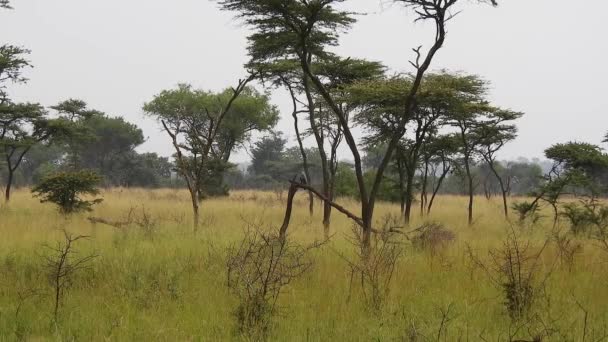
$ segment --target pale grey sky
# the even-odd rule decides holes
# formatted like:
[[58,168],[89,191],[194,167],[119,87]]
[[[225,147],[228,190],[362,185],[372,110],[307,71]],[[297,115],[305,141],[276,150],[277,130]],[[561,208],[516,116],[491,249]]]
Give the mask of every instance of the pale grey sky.
[[[154,121],[144,118],[141,106],[161,90],[185,81],[201,88],[217,90],[234,84],[244,73],[242,66],[247,59],[245,50],[247,30],[228,13],[219,11],[215,2],[204,0],[12,0],[14,11],[0,11],[0,43],[19,44],[32,50],[31,60],[35,67],[27,72],[30,81],[27,85],[10,87],[10,92],[16,100],[39,102],[48,106],[68,98],[79,98],[89,102],[90,106],[140,125],[149,140],[139,149],[169,155],[173,152],[168,140]],[[570,0],[502,0],[498,9],[465,1],[464,11],[450,24],[446,46],[433,63],[433,67],[478,74],[492,82],[491,99],[498,105],[525,112],[526,116],[519,122],[520,137],[502,151],[502,158],[541,157],[544,149],[554,143],[575,140],[599,143],[608,128],[608,86],[608,24],[604,16],[608,11],[608,0],[582,0],[575,5]],[[342,40],[338,52],[344,56],[361,57],[382,61],[395,72],[412,71],[407,61],[412,57],[411,48],[422,44],[428,47],[432,34],[425,25],[412,23],[413,15],[387,0],[349,0],[346,6],[356,11],[367,13]],[[293,140],[289,101],[284,93],[278,91],[272,98],[282,111],[281,129]],[[238,153],[233,161],[240,162],[248,158],[245,153]],[[346,149],[341,157],[351,159]]]

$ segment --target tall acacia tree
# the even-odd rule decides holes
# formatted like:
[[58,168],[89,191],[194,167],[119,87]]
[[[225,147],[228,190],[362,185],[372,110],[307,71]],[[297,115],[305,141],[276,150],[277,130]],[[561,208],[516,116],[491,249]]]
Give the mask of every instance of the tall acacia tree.
[[[271,123],[276,122],[277,110],[268,103],[268,98],[248,88],[247,84],[256,78],[256,74],[251,74],[248,78],[239,81],[237,86],[219,93],[215,93],[193,89],[188,85],[181,85],[176,89],[166,90],[155,96],[153,100],[145,104],[143,108],[146,113],[159,121],[165,131],[171,139],[175,152],[176,163],[180,173],[184,179],[190,192],[193,211],[193,220],[194,230],[198,229],[200,220],[199,203],[204,196],[204,184],[209,178],[209,172],[218,167],[217,162],[222,160],[228,152],[224,148],[233,148],[234,144],[223,144],[219,138],[223,136],[235,136],[235,131],[225,131],[235,129],[236,125],[225,126],[225,122],[237,120],[241,117],[271,117],[264,122]],[[242,131],[238,132],[240,136],[246,135],[250,130],[251,125],[238,125]],[[233,115],[234,119],[228,119]]]
[[[314,102],[309,102],[313,109],[309,108],[310,130],[317,143],[317,147],[320,152],[320,157],[326,159],[321,161],[324,178],[323,191],[328,200],[324,202],[323,222],[326,237],[329,237],[329,231],[331,211],[331,204],[335,198],[335,180],[338,164],[338,148],[344,139],[344,131],[339,121],[316,88],[311,91],[306,88],[306,78],[304,78],[304,87],[306,95]],[[323,82],[327,90],[331,93],[340,109],[349,122],[352,114],[356,109],[348,100],[349,87],[359,82],[375,80],[381,78],[384,72],[384,67],[381,63],[352,58],[345,59],[330,54],[322,58],[317,58],[311,65],[316,74]],[[307,95],[310,91],[312,96]]]
[[[388,141],[386,153],[381,163],[369,192],[365,181],[359,146],[353,134],[347,115],[339,106],[339,101],[324,84],[321,76],[316,73],[312,65],[315,58],[327,55],[326,49],[337,44],[339,32],[348,29],[355,21],[352,13],[340,10],[334,6],[342,4],[343,0],[287,0],[283,1],[269,0],[223,0],[219,2],[223,9],[236,12],[254,31],[249,37],[249,53],[252,59],[261,61],[286,56],[293,56],[298,60],[304,74],[304,81],[312,86],[325,101],[325,105],[333,112],[343,131],[344,139],[353,155],[355,171],[361,200],[361,217],[350,215],[363,228],[362,241],[365,250],[369,248],[372,230],[374,206],[384,173],[399,142],[405,133],[405,127],[416,104],[416,97],[423,78],[437,52],[442,48],[446,37],[446,24],[452,18],[451,11],[459,0],[402,0],[397,2],[413,9],[419,21],[432,21],[435,25],[436,33],[431,47],[426,54],[421,53],[421,48],[416,49],[416,60],[411,64],[417,69],[410,88],[402,90],[407,94],[402,116],[396,124],[394,133]],[[282,230],[284,231],[289,222],[286,218]],[[335,209],[342,210],[338,206],[334,204]]]
[[516,112],[500,110],[495,112],[489,122],[485,122],[477,128],[477,134],[482,138],[478,148],[478,152],[496,178],[500,187],[503,203],[503,207],[505,218],[508,219],[509,211],[507,200],[508,195],[510,191],[510,181],[503,176],[498,170],[497,153],[509,142],[513,140],[517,137],[517,126],[507,123],[520,118],[524,114]]
[[[451,74],[444,71],[439,73],[430,73],[425,76],[417,96],[416,105],[405,128],[407,132],[401,139],[395,150],[395,161],[399,175],[399,182],[402,195],[402,210],[405,222],[409,224],[415,189],[415,177],[419,168],[422,168],[422,187],[426,186],[425,180],[428,179],[428,163],[422,163],[425,154],[429,163],[431,155],[422,153],[426,144],[435,136],[446,118],[461,102],[461,94],[469,91],[470,83],[469,78],[456,74]],[[411,77],[393,77],[386,79],[357,83],[349,89],[350,101],[358,107],[359,111],[355,118],[358,124],[364,127],[371,133],[366,139],[367,144],[377,145],[391,138],[395,131],[401,128],[400,123],[407,97],[403,90],[412,86]],[[421,196],[425,196],[426,190],[421,188]],[[423,199],[421,205],[425,204]]]
[[436,197],[443,184],[444,181],[449,173],[453,171],[454,167],[454,158],[458,151],[458,139],[452,134],[434,136],[426,145],[425,149],[431,156],[431,162],[433,165],[431,188],[432,194],[427,204],[426,211],[427,215],[430,214]]
[[[308,162],[310,158],[305,151],[302,140],[307,136],[312,136],[315,141],[321,169],[322,185],[321,191],[328,201],[324,201],[323,212],[323,222],[326,236],[328,236],[331,217],[331,202],[334,198],[335,180],[338,163],[338,148],[344,139],[342,127],[331,110],[326,104],[324,100],[310,83],[304,75],[297,59],[273,59],[268,62],[247,65],[261,71],[262,78],[272,80],[273,85],[285,87],[291,96],[293,108],[294,127],[299,147],[302,155],[304,171],[307,179],[311,180]],[[328,53],[313,59],[311,66],[323,81],[329,91],[337,98],[345,99],[348,86],[357,82],[379,78],[383,75],[384,67],[381,63],[351,58],[343,59],[335,55]],[[298,116],[302,114],[307,114],[309,129],[304,131],[300,126]],[[349,117],[354,108],[342,100],[339,104],[344,113]],[[310,202],[310,211],[312,216],[312,196]]]
[[[495,161],[495,154],[508,141],[513,139],[516,132],[515,126],[505,123],[519,118],[522,114],[492,106],[487,100],[487,82],[476,75],[460,76],[467,86],[462,88],[456,103],[443,124],[456,128],[455,135],[459,142],[460,161],[466,181],[468,200],[468,224],[473,225],[473,211],[476,182],[473,172],[473,167],[479,158]],[[503,191],[507,187],[503,184]],[[494,171],[496,170],[493,163]]]

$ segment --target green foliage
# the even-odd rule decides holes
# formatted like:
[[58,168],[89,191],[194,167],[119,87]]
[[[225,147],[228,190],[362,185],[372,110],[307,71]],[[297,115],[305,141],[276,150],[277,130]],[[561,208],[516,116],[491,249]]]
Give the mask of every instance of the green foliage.
[[[5,85],[2,84],[6,82],[21,83],[25,82],[28,80],[22,76],[22,70],[30,65],[29,61],[23,56],[30,54],[29,50],[19,47],[11,45],[2,45],[0,48],[0,103],[5,102],[6,100]],[[0,7],[4,7],[7,8],[8,2],[0,3]]]
[[282,164],[281,162],[285,148],[286,141],[280,133],[264,137],[255,143],[251,151],[252,159],[252,163],[249,168],[249,172],[257,175],[268,174],[274,178],[278,178],[282,176],[285,178],[290,178],[286,175],[281,175],[281,170],[278,170]]
[[229,192],[229,188],[224,182],[224,176],[227,171],[231,169],[233,165],[216,158],[211,158],[205,167],[204,173],[204,177],[199,190],[199,194],[201,200],[210,197],[215,197],[228,196]]
[[[256,131],[260,132],[269,130],[277,124],[279,117],[279,113],[277,108],[270,104],[270,98],[268,94],[259,92],[255,89],[251,87],[246,87],[239,97],[235,100],[223,121],[217,138],[218,144],[222,153],[222,159],[227,162],[232,152],[243,144],[251,139],[252,132]],[[229,90],[225,90],[219,97],[226,99],[230,96]]]
[[64,214],[70,214],[83,211],[91,211],[92,206],[102,202],[102,199],[85,200],[80,197],[83,195],[96,195],[100,193],[97,187],[101,180],[97,174],[91,171],[80,171],[76,172],[65,172],[45,177],[42,182],[32,189],[32,193],[39,198],[42,203],[49,202],[56,204],[59,208],[60,212]]
[[538,202],[533,202],[523,201],[521,202],[517,202],[513,203],[511,207],[513,211],[515,211],[518,215],[518,219],[521,224],[529,220],[533,224],[537,222],[540,219]]
[[605,193],[608,189],[608,155],[603,152],[599,146],[586,143],[571,142],[563,144],[557,144],[552,146],[545,151],[546,157],[553,160],[558,168],[572,175],[571,178],[573,185],[591,192],[598,193]]
[[350,27],[355,21],[351,13],[339,10],[335,7],[345,0],[310,1],[306,2],[291,0],[282,1],[270,0],[222,0],[218,2],[223,9],[236,12],[238,17],[254,30],[248,38],[249,44],[248,49],[252,61],[266,61],[289,56],[296,57],[304,49],[313,54],[322,57],[327,55],[325,47],[337,45],[338,34]]
[[[378,200],[393,202],[398,202],[401,197],[399,190],[398,182],[393,179],[389,177],[383,177],[377,195]],[[376,177],[376,171],[368,171],[364,173],[364,177],[365,181],[370,189]],[[358,187],[354,189],[358,192]]]
[[336,197],[343,197],[358,198],[360,195],[358,189],[357,181],[355,173],[353,169],[352,165],[345,163],[339,163],[337,167],[335,178],[334,180],[335,184],[334,192]]
[[[565,204],[561,213],[561,215],[567,219],[574,234],[591,233],[602,233],[608,225],[608,207],[600,204],[595,201],[587,201],[589,202],[574,203],[574,202]],[[596,231],[592,231],[594,228]]]
[[86,134],[77,139],[70,139],[70,158],[74,168],[95,170],[101,174],[108,175],[106,182],[111,185],[128,185],[126,175],[136,148],[145,141],[142,130],[135,125],[127,122],[121,117],[112,118],[101,114],[95,114],[81,118],[77,123]]
[[7,178],[6,199],[10,200],[10,190],[13,183],[15,173],[20,166],[28,152],[37,144],[48,144],[57,139],[64,139],[73,135],[76,130],[75,125],[69,120],[64,117],[54,118],[49,117],[45,109],[40,104],[3,102],[0,105],[0,152],[6,164],[7,172]]
[[227,89],[219,93],[193,89],[188,85],[179,85],[177,89],[164,90],[150,102],[144,105],[144,111],[161,122],[165,130],[171,136],[175,150],[176,163],[181,175],[197,194],[198,198],[227,194],[227,188],[223,182],[224,174],[230,167],[229,159],[232,152],[251,137],[251,132],[268,130],[278,122],[278,111],[270,102],[269,95],[260,93],[242,83],[237,90]]

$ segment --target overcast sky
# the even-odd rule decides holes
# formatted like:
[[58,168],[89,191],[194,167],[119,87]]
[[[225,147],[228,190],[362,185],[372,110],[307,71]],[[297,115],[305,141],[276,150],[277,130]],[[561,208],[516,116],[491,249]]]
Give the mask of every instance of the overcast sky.
[[[9,92],[15,100],[37,102],[49,106],[68,98],[84,99],[93,108],[104,111],[112,116],[122,116],[141,127],[148,140],[139,150],[157,152],[166,156],[172,153],[169,141],[155,122],[144,117],[141,106],[162,90],[185,82],[201,88],[217,90],[233,85],[244,73],[242,66],[246,61],[246,28],[232,18],[232,14],[219,11],[216,3],[206,0],[12,0],[13,11],[0,10],[0,42],[21,45],[32,50],[31,60],[35,68],[27,71],[28,85],[10,87]],[[498,8],[477,5],[472,1],[463,0],[463,12],[450,23],[447,42],[432,67],[478,74],[491,81],[491,99],[495,104],[527,113],[519,123],[520,137],[505,148],[501,155],[504,159],[541,157],[544,149],[553,143],[574,140],[599,143],[608,129],[608,45],[606,15],[608,11],[608,0],[581,0],[576,7],[570,0],[502,0]],[[429,46],[432,36],[428,26],[412,23],[412,14],[387,0],[350,0],[345,3],[353,10],[366,13],[348,34],[343,36],[337,50],[342,56],[362,57],[383,62],[394,72],[412,71],[407,61],[412,57],[411,48],[420,45]],[[279,127],[294,143],[289,101],[283,92],[273,94],[273,102],[281,108],[282,118]],[[247,153],[240,152],[232,161],[239,162],[248,160]],[[351,159],[345,149],[341,158]]]

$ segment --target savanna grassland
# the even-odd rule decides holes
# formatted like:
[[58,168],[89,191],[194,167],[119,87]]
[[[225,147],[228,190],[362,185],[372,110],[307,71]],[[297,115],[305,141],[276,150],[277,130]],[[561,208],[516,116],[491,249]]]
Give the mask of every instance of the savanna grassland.
[[[24,340],[99,341],[103,340],[194,341],[245,340],[236,330],[234,313],[239,302],[226,285],[226,249],[242,240],[246,227],[256,226],[276,230],[284,217],[284,199],[277,193],[233,192],[229,198],[203,201],[201,227],[193,233],[188,193],[180,190],[152,190],[116,189],[103,191],[104,202],[91,213],[63,217],[52,205],[41,204],[26,190],[16,191],[10,205],[4,205],[0,212],[0,333],[1,341]],[[538,251],[549,241],[539,258],[533,279],[535,299],[525,319],[512,320],[507,310],[504,291],[471,256],[484,263],[490,263],[489,250],[502,247],[510,227],[502,217],[500,200],[477,199],[475,224],[470,228],[466,221],[466,202],[465,198],[444,196],[439,199],[431,217],[423,220],[439,222],[455,234],[455,241],[435,250],[416,248],[405,238],[399,240],[401,252],[386,298],[379,308],[370,308],[356,280],[351,284],[347,259],[353,257],[356,249],[351,243],[352,222],[335,211],[333,216],[331,241],[309,252],[312,268],[283,288],[277,304],[279,309],[267,336],[270,341],[532,341],[541,334],[544,341],[599,341],[604,338],[608,316],[608,254],[584,237],[574,237],[570,244],[581,244],[572,264],[559,257],[559,246],[551,238],[551,218],[545,218],[533,227],[511,226],[522,243],[530,242],[530,251]],[[88,267],[75,272],[64,293],[57,320],[53,318],[53,291],[45,258],[63,237],[62,229],[90,238],[76,241],[74,257],[96,254]],[[304,245],[323,239],[319,202],[312,220],[308,214],[305,195],[299,193],[288,239]],[[88,216],[117,220],[127,217],[131,207],[136,214],[145,211],[152,223],[147,230],[133,224],[118,228],[89,222]],[[399,206],[385,203],[379,205],[375,216],[379,222],[388,214],[399,215]],[[418,227],[423,221],[416,215],[406,231]],[[341,199],[347,206],[356,210],[357,202]]]

